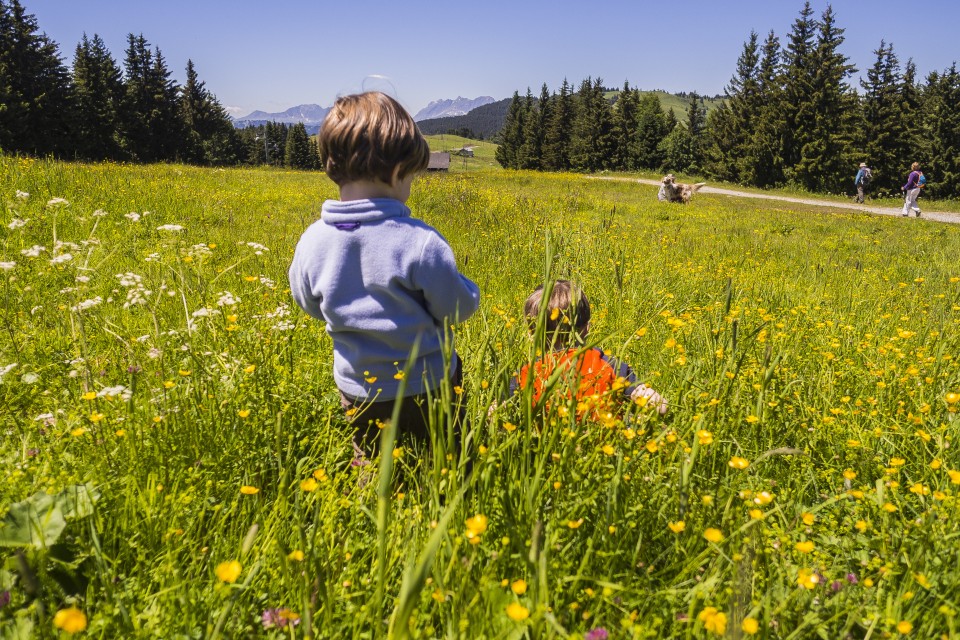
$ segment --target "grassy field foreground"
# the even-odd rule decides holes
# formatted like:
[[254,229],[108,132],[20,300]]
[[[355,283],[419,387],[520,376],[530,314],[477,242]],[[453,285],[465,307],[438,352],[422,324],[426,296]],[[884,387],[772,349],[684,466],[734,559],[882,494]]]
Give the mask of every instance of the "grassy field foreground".
[[[336,189],[322,174],[161,166],[82,165],[0,158],[0,465],[0,638],[53,637],[70,633],[101,638],[379,637],[454,638],[774,638],[957,637],[960,606],[960,462],[955,443],[960,392],[960,228],[921,220],[890,219],[701,195],[686,207],[656,202],[656,188],[560,175],[481,171],[422,178],[415,185],[410,207],[449,239],[464,272],[482,286],[482,309],[456,333],[466,375],[462,393],[470,420],[463,455],[473,462],[468,480],[458,453],[438,447],[429,455],[401,442],[372,463],[354,456],[332,381],[330,340],[290,301],[285,274],[296,240]],[[532,350],[519,314],[523,298],[549,275],[581,282],[594,304],[593,338],[627,361],[672,404],[665,419],[631,407],[627,417],[580,424],[562,402],[539,412],[523,397],[488,412]]]

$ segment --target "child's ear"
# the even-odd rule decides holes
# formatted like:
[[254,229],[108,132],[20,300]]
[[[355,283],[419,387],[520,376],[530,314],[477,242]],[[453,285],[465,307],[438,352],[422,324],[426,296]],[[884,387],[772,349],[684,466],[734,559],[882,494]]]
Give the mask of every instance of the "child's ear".
[[390,186],[395,187],[399,184],[400,180],[400,174],[401,168],[398,164],[394,169],[392,173],[391,179]]

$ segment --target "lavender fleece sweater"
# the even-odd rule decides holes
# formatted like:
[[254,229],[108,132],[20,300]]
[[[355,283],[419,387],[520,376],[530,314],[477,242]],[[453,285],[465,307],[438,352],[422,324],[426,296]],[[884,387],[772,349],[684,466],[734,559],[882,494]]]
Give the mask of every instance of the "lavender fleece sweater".
[[[382,198],[342,202],[330,200],[323,204],[321,218],[302,234],[289,270],[291,293],[298,305],[311,316],[326,322],[326,330],[333,342],[335,383],[345,395],[359,399],[393,400],[399,393],[399,381],[393,376],[406,365],[414,343],[419,339],[418,352],[403,393],[410,397],[435,388],[453,371],[445,371],[442,349],[443,327],[468,319],[479,307],[479,287],[458,271],[452,250],[441,234],[427,224],[411,217],[410,209],[398,200]],[[455,367],[458,359],[454,351],[450,367]]]

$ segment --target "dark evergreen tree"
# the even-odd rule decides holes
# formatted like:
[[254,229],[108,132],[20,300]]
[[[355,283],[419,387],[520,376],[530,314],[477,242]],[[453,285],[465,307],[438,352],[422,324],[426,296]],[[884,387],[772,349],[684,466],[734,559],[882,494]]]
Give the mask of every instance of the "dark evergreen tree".
[[171,78],[171,73],[159,48],[155,46],[153,58],[153,65],[148,76],[152,100],[152,112],[149,119],[150,131],[151,154],[155,159],[170,161],[179,159],[181,142],[186,134],[180,117],[179,90],[175,82]]
[[639,167],[639,152],[638,121],[639,99],[638,92],[630,88],[629,83],[625,81],[624,85],[614,106],[614,113],[612,129],[613,133],[614,149],[612,161],[612,168],[624,171],[636,171]]
[[286,141],[284,161],[284,165],[289,168],[298,169],[310,169],[314,168],[315,164],[314,158],[315,154],[311,148],[310,140],[303,123],[297,123],[290,128]]
[[639,100],[637,110],[637,127],[636,131],[637,147],[637,155],[636,162],[638,168],[653,169],[659,169],[663,163],[663,158],[659,146],[676,125],[676,120],[671,109],[669,116],[663,112],[660,101],[656,94],[646,93]]
[[941,73],[934,73],[929,76],[925,92],[924,108],[927,113],[927,125],[926,130],[930,139],[930,160],[919,159],[922,169],[928,178],[928,194],[939,197],[960,197],[960,107],[960,75],[955,64]]
[[577,95],[576,108],[573,126],[573,138],[570,155],[571,165],[574,170],[586,172],[595,172],[609,167],[613,145],[612,134],[612,111],[600,78],[592,80],[588,78],[582,82]]
[[71,155],[74,146],[72,136],[74,113],[74,102],[70,75],[60,56],[57,44],[38,31],[36,19],[25,11],[19,0],[0,0],[0,150],[36,154]]
[[180,88],[180,116],[184,131],[181,152],[184,159],[189,162],[217,165],[235,164],[242,154],[239,148],[239,139],[228,115],[214,95],[208,91],[196,72],[192,60],[188,60],[185,85]]
[[752,31],[737,62],[737,70],[725,90],[726,100],[710,114],[708,126],[711,143],[704,151],[705,171],[712,177],[735,182],[742,181],[751,133],[761,106],[759,92],[759,56],[758,33]]
[[930,143],[930,137],[927,131],[928,120],[922,116],[927,113],[923,106],[924,100],[924,91],[919,82],[915,64],[910,58],[905,65],[900,90],[900,111],[902,119],[906,126],[903,153],[897,166],[906,168],[917,158],[929,158],[931,150]]
[[757,101],[758,105],[744,155],[740,160],[740,176],[744,183],[762,187],[768,187],[782,184],[784,180],[783,139],[783,130],[785,126],[784,113],[781,106],[785,98],[782,83],[781,51],[780,42],[774,32],[770,31],[763,45],[757,76]]
[[571,142],[574,112],[574,108],[570,85],[565,77],[558,94],[551,101],[551,107],[545,133],[543,154],[544,158],[543,163],[544,169],[555,171],[566,171],[570,169],[569,150]]
[[902,78],[899,63],[892,46],[881,40],[879,48],[874,51],[876,58],[871,68],[867,70],[867,77],[860,84],[863,91],[861,117],[861,126],[858,137],[858,147],[864,150],[864,159],[871,168],[873,177],[871,190],[875,192],[898,192],[901,184],[900,171],[910,163],[906,159],[912,151],[908,137],[909,121],[904,118],[902,98]]
[[92,41],[84,34],[81,43],[77,45],[73,63],[73,75],[76,97],[75,137],[78,155],[85,158],[98,160],[107,159],[119,159],[123,157],[119,131],[120,111],[124,93],[121,71],[100,36],[95,34]]
[[515,91],[502,129],[499,136],[498,147],[495,153],[495,159],[502,167],[514,169],[518,167],[518,153],[522,144],[524,124],[523,115],[523,103],[519,93]]
[[695,160],[692,140],[688,130],[683,124],[677,123],[672,130],[661,142],[658,148],[662,161],[660,169],[665,172],[685,172],[691,169],[694,165]]
[[793,25],[783,57],[785,68],[783,90],[783,100],[779,102],[778,107],[781,111],[783,124],[781,131],[781,155],[783,159],[785,177],[789,180],[796,180],[796,167],[801,161],[803,147],[815,137],[817,114],[814,103],[810,98],[814,92],[814,77],[816,72],[815,43],[816,23],[813,10],[808,0]]
[[690,162],[686,168],[688,172],[697,173],[701,172],[704,158],[703,150],[706,145],[706,110],[703,100],[696,91],[690,93],[690,100],[688,106],[686,127],[689,143]]
[[529,86],[523,104],[523,119],[522,140],[517,156],[517,167],[521,169],[536,170],[541,168],[541,157],[543,137],[542,122],[539,102],[535,101]]
[[792,177],[795,182],[812,191],[842,192],[848,190],[850,167],[855,165],[856,154],[853,143],[854,126],[856,114],[856,97],[845,79],[856,70],[838,49],[844,40],[844,30],[837,26],[832,8],[828,6],[822,14],[818,26],[817,40],[811,56],[811,92],[804,97],[803,114],[812,114],[812,119],[802,119],[803,129],[797,136],[799,155],[793,167]]

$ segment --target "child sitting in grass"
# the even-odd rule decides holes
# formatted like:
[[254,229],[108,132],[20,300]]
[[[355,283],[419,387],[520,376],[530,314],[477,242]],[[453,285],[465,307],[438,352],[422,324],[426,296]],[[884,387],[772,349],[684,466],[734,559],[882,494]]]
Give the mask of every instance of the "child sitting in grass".
[[379,428],[390,419],[397,401],[401,402],[397,430],[429,443],[429,401],[439,402],[441,384],[448,379],[454,387],[462,384],[462,363],[453,348],[451,325],[468,319],[479,307],[479,288],[459,272],[451,248],[441,234],[424,222],[413,218],[406,204],[414,177],[428,167],[429,147],[410,116],[397,101],[378,91],[340,97],[326,117],[319,136],[321,158],[328,177],[339,186],[340,199],[325,201],[320,218],[301,235],[288,273],[293,298],[308,314],[326,323],[326,331],[333,341],[333,373],[347,417],[357,428],[358,439],[367,451],[375,448]]
[[574,388],[578,416],[603,420],[619,415],[621,403],[626,400],[654,408],[661,416],[667,412],[668,404],[658,393],[646,385],[637,383],[636,375],[628,365],[612,357],[599,348],[584,346],[588,334],[591,312],[589,303],[584,293],[570,281],[558,280],[551,286],[546,302],[544,286],[537,287],[525,302],[524,313],[532,333],[536,335],[541,321],[544,329],[544,341],[549,351],[534,362],[523,367],[511,385],[513,392],[532,387],[533,401],[538,402],[545,393],[560,393],[569,400]]

